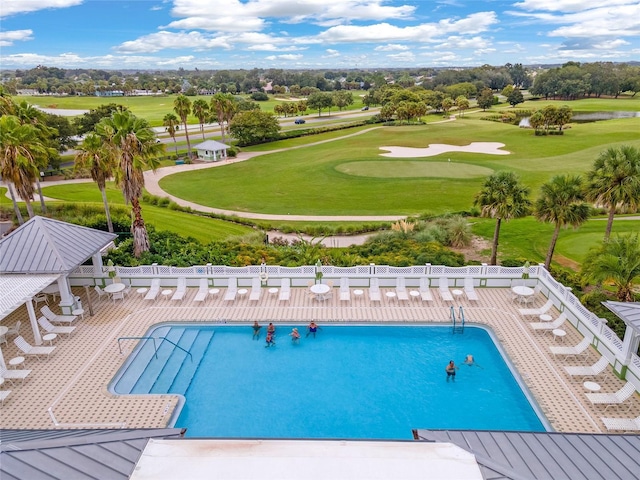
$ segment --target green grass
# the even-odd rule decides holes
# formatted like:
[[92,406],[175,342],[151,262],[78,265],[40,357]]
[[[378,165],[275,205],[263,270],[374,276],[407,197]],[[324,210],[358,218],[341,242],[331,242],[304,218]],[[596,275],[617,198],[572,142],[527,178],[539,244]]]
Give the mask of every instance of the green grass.
[[[516,106],[515,109],[541,109],[548,105],[567,105],[575,112],[619,111],[640,111],[640,96],[636,95],[636,97],[619,97],[618,99],[610,98],[588,98],[570,101],[566,100],[546,100],[542,99],[536,100],[528,100],[523,103]],[[502,104],[495,107],[488,111],[498,109],[513,109],[509,104]]]

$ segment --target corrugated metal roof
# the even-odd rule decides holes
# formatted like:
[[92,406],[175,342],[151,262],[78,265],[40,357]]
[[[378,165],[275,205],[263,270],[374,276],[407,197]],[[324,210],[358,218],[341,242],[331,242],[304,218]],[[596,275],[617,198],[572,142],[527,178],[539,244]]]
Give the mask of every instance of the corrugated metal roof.
[[606,301],[601,303],[623,320],[628,325],[632,327],[636,332],[640,333],[640,302],[628,302]]
[[62,479],[73,480],[96,479],[125,480],[129,478],[150,438],[178,438],[182,436],[182,429],[137,429],[133,430],[0,430],[0,479],[5,480],[43,480]]
[[23,304],[57,279],[60,275],[0,275],[0,320],[6,317]]
[[58,274],[71,272],[93,255],[98,252],[116,238],[115,234],[105,232],[43,217],[35,216],[6,237],[0,241],[0,273],[29,273],[44,274],[51,273]]
[[197,145],[196,144],[194,148],[197,150],[225,150],[229,148],[229,146],[220,142],[213,140],[207,140]]
[[417,430],[418,439],[439,442],[451,442],[475,455],[485,480],[637,480],[640,476],[640,435],[581,434],[549,432],[454,431],[448,430]]

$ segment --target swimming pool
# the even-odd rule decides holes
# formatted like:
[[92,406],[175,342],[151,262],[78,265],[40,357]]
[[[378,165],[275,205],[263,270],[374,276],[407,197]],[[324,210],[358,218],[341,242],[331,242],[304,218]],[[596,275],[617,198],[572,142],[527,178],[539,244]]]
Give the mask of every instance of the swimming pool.
[[[542,431],[550,430],[549,424],[531,399],[485,328],[466,326],[464,334],[452,334],[450,327],[424,325],[420,326],[336,325],[322,326],[316,337],[306,337],[303,325],[277,326],[276,347],[265,348],[264,332],[258,341],[252,340],[251,326],[216,325],[212,326],[175,324],[158,326],[148,336],[165,337],[191,352],[194,360],[165,341],[158,349],[158,359],[154,359],[152,342],[141,344],[115,378],[111,387],[115,393],[181,393],[187,399],[174,426],[186,428],[189,437],[410,439],[412,428]],[[446,382],[445,366],[451,358],[459,365],[455,381]],[[293,344],[289,335],[292,326],[297,326],[302,333],[300,344]],[[477,365],[470,367],[462,363],[468,353],[474,354]]]

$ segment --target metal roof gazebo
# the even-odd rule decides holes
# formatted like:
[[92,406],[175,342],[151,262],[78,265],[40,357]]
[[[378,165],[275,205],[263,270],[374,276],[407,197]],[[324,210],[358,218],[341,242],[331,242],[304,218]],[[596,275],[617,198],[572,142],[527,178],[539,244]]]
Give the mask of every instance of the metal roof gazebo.
[[626,328],[623,340],[623,353],[625,358],[624,365],[629,365],[633,353],[637,352],[640,344],[640,302],[628,302],[606,301],[601,303],[625,322]]

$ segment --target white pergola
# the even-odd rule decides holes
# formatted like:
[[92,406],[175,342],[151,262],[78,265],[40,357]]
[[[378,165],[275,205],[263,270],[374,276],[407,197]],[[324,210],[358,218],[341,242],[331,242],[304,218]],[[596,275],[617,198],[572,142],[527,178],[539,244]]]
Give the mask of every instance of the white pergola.
[[601,303],[625,322],[626,328],[623,340],[623,351],[625,358],[624,365],[629,365],[633,353],[637,353],[640,342],[640,302],[628,302],[606,301]]

